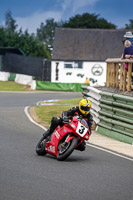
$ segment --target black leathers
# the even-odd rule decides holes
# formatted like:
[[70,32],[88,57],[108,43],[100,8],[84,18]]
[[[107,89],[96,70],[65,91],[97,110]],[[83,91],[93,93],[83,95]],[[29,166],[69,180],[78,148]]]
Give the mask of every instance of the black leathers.
[[91,127],[93,120],[93,118],[91,114],[90,113],[86,115],[83,115],[80,111],[78,106],[74,106],[76,107],[73,107],[67,111],[64,111],[62,114],[62,118],[65,117],[71,117],[75,115],[78,115],[85,119],[86,119],[87,122],[91,133]]
[[74,107],[73,107],[67,111],[62,112],[62,118],[60,117],[53,117],[51,121],[51,126],[49,128],[49,134],[51,134],[59,124],[61,127],[63,124],[63,117],[64,119],[65,117],[64,122],[68,116],[69,118],[74,116],[77,115],[81,116],[82,118],[86,119],[87,122],[89,127],[90,132],[91,134],[91,127],[93,120],[92,115],[90,113],[87,115],[83,115],[80,111],[78,106]]

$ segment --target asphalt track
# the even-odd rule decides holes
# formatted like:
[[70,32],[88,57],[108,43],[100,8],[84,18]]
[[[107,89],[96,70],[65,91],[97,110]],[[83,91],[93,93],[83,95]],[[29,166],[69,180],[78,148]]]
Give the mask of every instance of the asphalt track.
[[25,106],[33,106],[38,100],[71,98],[80,97],[82,96],[78,93],[60,93],[45,92],[43,93],[0,93],[0,200],[40,200],[44,199],[49,200],[72,200],[82,200],[80,199],[89,200],[133,200],[133,162],[129,160],[114,155],[89,146],[88,145],[85,152],[74,151],[74,152],[66,161],[60,162],[50,155],[44,156],[46,157],[37,156],[35,152],[35,147],[39,139],[42,135],[43,131],[41,128],[30,122],[24,112]]

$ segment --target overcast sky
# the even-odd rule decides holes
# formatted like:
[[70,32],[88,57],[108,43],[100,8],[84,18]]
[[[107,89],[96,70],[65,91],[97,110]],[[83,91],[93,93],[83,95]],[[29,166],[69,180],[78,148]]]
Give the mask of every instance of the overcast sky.
[[5,14],[9,9],[12,13],[12,17],[16,20],[16,22],[19,26],[23,28],[23,31],[27,29],[28,29],[29,33],[36,32],[36,29],[40,27],[41,22],[45,23],[45,19],[54,18],[56,22],[57,21],[63,20],[67,20],[71,17],[76,15],[77,14],[82,14],[86,12],[100,14],[100,18],[101,17],[114,24],[117,25],[117,28],[124,28],[125,24],[129,24],[129,19],[133,19],[133,0],[125,0],[127,1],[121,0],[0,0],[0,25],[4,25]]

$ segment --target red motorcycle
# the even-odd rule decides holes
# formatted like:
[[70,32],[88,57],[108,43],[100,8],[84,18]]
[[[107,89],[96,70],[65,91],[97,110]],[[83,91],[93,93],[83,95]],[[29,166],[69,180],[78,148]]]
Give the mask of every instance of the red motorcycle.
[[57,157],[57,159],[61,161],[66,159],[74,150],[75,149],[77,149],[80,144],[85,140],[89,140],[90,134],[89,128],[86,120],[84,119],[80,119],[80,117],[79,116],[75,116],[71,118],[73,119],[68,119],[70,120],[66,123],[65,121],[63,126],[58,126],[53,133],[51,137],[52,138],[46,138],[42,137],[38,143],[36,148],[36,152],[37,154],[42,156],[48,153],[53,155]]

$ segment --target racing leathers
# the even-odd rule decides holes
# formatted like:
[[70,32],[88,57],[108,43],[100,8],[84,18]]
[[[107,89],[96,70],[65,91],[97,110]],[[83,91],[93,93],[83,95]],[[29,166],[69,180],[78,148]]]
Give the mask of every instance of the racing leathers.
[[91,131],[91,127],[93,120],[93,118],[91,114],[90,113],[86,115],[82,114],[80,111],[78,106],[74,106],[76,107],[73,107],[67,111],[64,111],[62,114],[62,118],[66,119],[65,118],[67,119],[67,117],[72,117],[76,115],[80,116],[82,118],[86,119],[87,122],[89,127],[90,133]]

